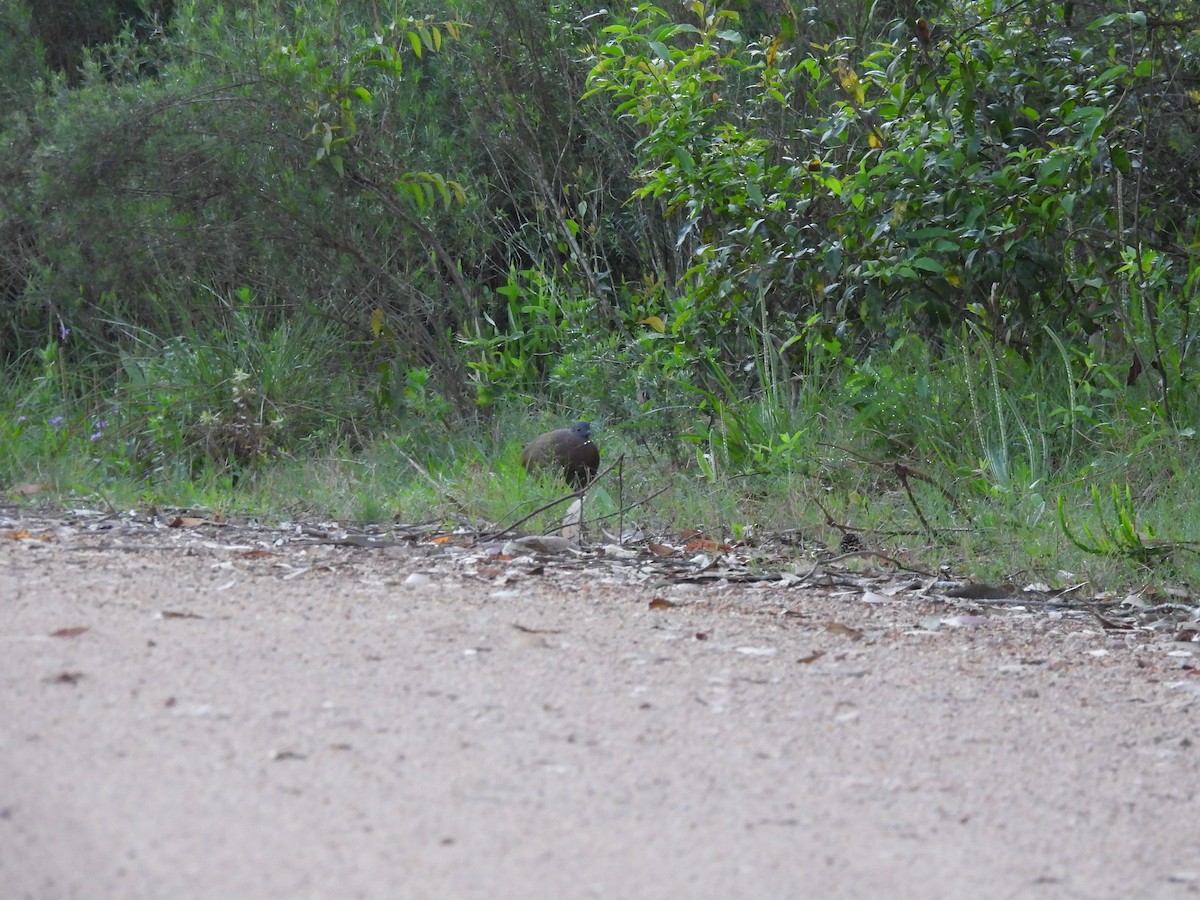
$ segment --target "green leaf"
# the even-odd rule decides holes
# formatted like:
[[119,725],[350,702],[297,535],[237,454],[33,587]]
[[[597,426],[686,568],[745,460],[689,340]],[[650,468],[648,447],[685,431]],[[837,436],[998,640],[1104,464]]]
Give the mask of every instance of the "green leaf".
[[1114,166],[1123,174],[1129,174],[1131,170],[1131,162],[1127,152],[1121,145],[1110,145],[1109,150],[1109,154]]
[[655,55],[664,62],[671,62],[671,54],[669,49],[663,42],[651,40],[648,45]]
[[1109,68],[1096,78],[1090,82],[1090,86],[1095,87],[1099,87],[1112,81],[1123,75],[1128,71],[1128,67],[1123,65],[1116,65]]
[[1088,30],[1094,30],[1101,29],[1120,21],[1127,22],[1140,27],[1144,27],[1146,23],[1146,14],[1142,11],[1137,11],[1133,12],[1119,12],[1110,14],[1099,18],[1093,21],[1087,26]]

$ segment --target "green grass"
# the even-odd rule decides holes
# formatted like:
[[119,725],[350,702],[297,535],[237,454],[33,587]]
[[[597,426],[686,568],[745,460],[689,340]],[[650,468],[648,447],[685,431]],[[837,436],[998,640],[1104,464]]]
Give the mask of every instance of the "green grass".
[[[688,425],[669,433],[655,426],[652,411],[594,423],[605,466],[624,453],[624,463],[591,492],[586,518],[615,534],[620,507],[646,500],[623,517],[655,536],[694,528],[725,540],[768,541],[775,532],[801,536],[800,553],[838,545],[842,526],[862,531],[868,547],[928,571],[1056,585],[1085,580],[1108,589],[1195,583],[1200,577],[1194,543],[1200,536],[1200,487],[1194,478],[1200,447],[1191,429],[1170,427],[1154,412],[1152,395],[1136,387],[1117,393],[1106,379],[1081,380],[1065,350],[1043,367],[994,356],[970,340],[938,359],[909,340],[781,403],[778,394],[734,400],[731,385],[699,393]],[[433,401],[396,410],[373,409],[353,392],[351,378],[303,375],[328,372],[320,340],[270,340],[257,349],[242,336],[226,345],[147,344],[105,377],[94,367],[65,361],[52,344],[30,365],[7,372],[0,409],[0,484],[12,502],[112,508],[179,506],[262,520],[333,519],[350,523],[435,523],[447,528],[465,524],[488,530],[507,526],[568,491],[554,475],[527,475],[518,461],[521,445],[538,433],[584,416],[591,400],[581,388],[556,408],[500,403],[472,424],[450,419]],[[553,530],[566,508],[556,505],[523,524],[522,531]],[[35,483],[47,488],[28,496],[12,489]]]

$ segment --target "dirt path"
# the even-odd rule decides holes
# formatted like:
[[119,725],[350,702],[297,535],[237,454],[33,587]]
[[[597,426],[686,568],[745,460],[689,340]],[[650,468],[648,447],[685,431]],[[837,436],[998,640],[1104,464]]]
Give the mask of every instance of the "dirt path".
[[529,567],[503,575],[454,572],[432,548],[275,547],[268,536],[99,534],[66,525],[0,541],[0,895],[6,898],[837,898],[1168,898],[1200,895],[1200,681],[1194,644],[1107,632],[1090,617],[1015,608],[956,618],[940,605],[777,586],[641,586],[603,571]]

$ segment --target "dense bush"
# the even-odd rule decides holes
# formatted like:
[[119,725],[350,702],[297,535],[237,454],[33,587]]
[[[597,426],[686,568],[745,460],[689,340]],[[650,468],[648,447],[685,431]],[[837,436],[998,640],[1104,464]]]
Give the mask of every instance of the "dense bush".
[[[934,366],[1063,372],[1066,397],[1029,426],[1082,429],[1079,396],[1129,382],[1159,420],[1183,421],[1180,405],[1193,373],[1196,208],[1187,202],[1199,182],[1194,125],[1196,52],[1186,3],[1158,18],[1093,2],[1025,6],[970,0],[929,5],[690,3],[597,10],[591,4],[464,0],[282,4],[196,1],[142,5],[65,0],[0,8],[0,80],[8,106],[0,125],[0,350],[9,363],[38,369],[37,352],[114,377],[145,346],[207,345],[231,309],[250,303],[257,341],[322,339],[321,366],[382,411],[447,409],[462,417],[503,399],[530,397],[693,440],[750,466],[781,452],[820,389],[836,382],[893,449],[912,445],[911,422],[883,396],[898,345]],[[1027,450],[1053,460],[1068,450]]]

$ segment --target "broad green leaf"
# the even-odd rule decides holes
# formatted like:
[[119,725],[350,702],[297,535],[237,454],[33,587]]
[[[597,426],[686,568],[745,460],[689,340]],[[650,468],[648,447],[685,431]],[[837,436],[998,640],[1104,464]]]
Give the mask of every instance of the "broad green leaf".
[[1123,75],[1128,71],[1128,67],[1123,65],[1117,65],[1109,68],[1090,82],[1091,86],[1095,87],[1099,87],[1112,81]]
[[1121,145],[1110,145],[1109,150],[1110,157],[1115,167],[1123,174],[1129,174],[1131,170],[1131,162],[1127,152]]

